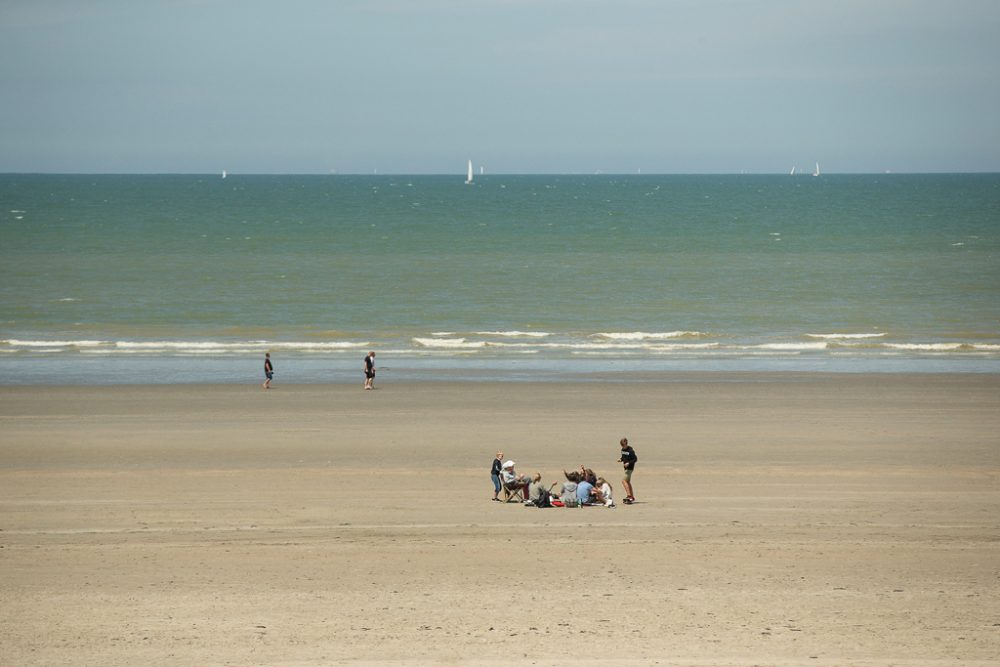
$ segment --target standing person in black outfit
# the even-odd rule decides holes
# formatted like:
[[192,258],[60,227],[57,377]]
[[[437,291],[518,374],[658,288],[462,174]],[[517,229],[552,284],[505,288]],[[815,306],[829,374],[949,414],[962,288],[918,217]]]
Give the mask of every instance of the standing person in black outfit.
[[500,475],[502,468],[502,461],[504,454],[502,451],[498,451],[495,458],[492,463],[491,472],[491,477],[494,487],[493,501],[499,501],[498,495],[501,489]]
[[365,382],[364,387],[367,391],[373,389],[373,385],[375,374],[375,352],[371,351],[365,358],[364,362]]
[[265,353],[264,371],[266,379],[263,385],[263,389],[269,389],[273,376],[274,372],[272,363],[270,359],[269,353]]
[[621,457],[617,460],[623,464],[624,472],[623,485],[627,496],[622,500],[626,504],[631,504],[635,501],[631,480],[632,474],[637,461],[637,457],[633,448],[629,446],[627,437],[620,440],[621,453]]

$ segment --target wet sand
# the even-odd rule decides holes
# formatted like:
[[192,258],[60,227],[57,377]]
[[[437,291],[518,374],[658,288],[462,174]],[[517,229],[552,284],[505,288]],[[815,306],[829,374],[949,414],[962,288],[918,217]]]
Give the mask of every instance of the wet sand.
[[[582,658],[612,665],[999,665],[1000,645],[1000,375],[684,374],[633,382],[404,384],[381,381],[374,393],[352,386],[256,386],[29,387],[0,389],[0,662],[11,665],[492,664],[513,659],[539,665],[577,664]],[[583,463],[612,480],[622,497],[617,441],[627,435],[640,457],[634,479],[637,504],[614,508],[540,509],[490,502],[489,463],[497,449],[550,482]]]

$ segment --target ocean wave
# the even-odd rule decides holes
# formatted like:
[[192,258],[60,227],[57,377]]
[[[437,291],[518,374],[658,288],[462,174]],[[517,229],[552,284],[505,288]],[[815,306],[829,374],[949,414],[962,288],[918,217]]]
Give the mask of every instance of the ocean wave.
[[803,343],[790,343],[782,342],[780,343],[767,343],[756,345],[737,346],[739,349],[752,350],[783,351],[791,352],[825,350],[828,346],[826,342]]
[[283,350],[297,352],[331,352],[355,350],[369,347],[372,343],[348,341],[314,342],[237,341],[233,342],[213,341],[119,341],[97,340],[37,340],[7,339],[0,341],[0,348],[7,352],[18,351],[43,352],[77,352],[93,354],[102,353],[110,354],[145,353],[205,353],[246,354],[277,350]]
[[109,341],[91,340],[58,340],[48,341],[28,340],[11,339],[0,341],[12,347],[33,348],[76,348],[93,347],[105,345],[109,345]]
[[464,338],[412,338],[413,342],[423,347],[432,348],[465,349],[472,349],[486,347],[487,343],[484,341],[468,341]]
[[666,352],[686,350],[709,349],[716,349],[720,347],[720,343],[678,343],[674,344],[630,342],[619,343],[611,342],[558,342],[536,343],[517,343],[485,342],[488,348],[513,349],[556,350],[583,351],[635,351]]
[[552,336],[552,334],[545,332],[532,332],[518,331],[482,331],[474,332],[475,335],[487,336],[510,337],[543,338]]
[[641,341],[646,340],[665,340],[679,338],[688,338],[701,337],[707,335],[702,332],[694,331],[673,331],[671,332],[660,332],[656,333],[640,332],[601,332],[593,334],[592,337],[599,338],[604,338],[612,340]]
[[878,338],[886,336],[886,333],[842,333],[820,334],[806,333],[806,337],[832,340],[859,339],[863,339]]
[[258,345],[266,345],[269,349],[306,350],[347,350],[372,347],[372,342],[357,342],[339,341],[337,342],[279,342],[261,343]]
[[963,343],[889,343],[884,346],[889,349],[911,351],[931,351],[935,352],[948,351],[955,351],[965,349],[974,349],[974,346],[970,346]]
[[342,350],[364,348],[370,346],[370,342],[295,342],[255,341],[230,342],[212,341],[119,341],[114,343],[116,348],[124,350],[185,350],[189,351],[206,350],[231,351],[258,351],[281,350],[311,351]]
[[377,349],[380,355],[424,357],[530,355],[584,355],[627,358],[676,356],[735,357],[818,355],[823,354],[840,357],[945,355],[994,357],[1000,354],[1000,342],[991,337],[975,342],[971,340],[935,342],[897,340],[892,342],[882,341],[883,333],[800,334],[805,340],[794,335],[765,338],[740,338],[730,335],[706,339],[696,332],[632,333],[609,334],[484,331],[478,335],[374,337],[370,340],[275,341],[271,340],[120,340],[78,339],[37,340],[32,337],[0,339],[0,350],[6,358],[16,354],[43,356],[77,355],[168,356],[207,356],[248,357],[269,352],[302,357],[350,356],[360,350]]

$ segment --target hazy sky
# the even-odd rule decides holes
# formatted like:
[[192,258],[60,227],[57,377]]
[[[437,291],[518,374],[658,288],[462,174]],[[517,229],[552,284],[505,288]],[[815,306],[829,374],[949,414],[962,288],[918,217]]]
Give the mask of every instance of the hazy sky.
[[383,173],[461,173],[468,158],[492,173],[605,172],[681,173],[782,172],[821,163],[825,172],[918,171],[1000,171],[1000,1],[996,0],[677,0],[0,0],[0,172],[128,172]]

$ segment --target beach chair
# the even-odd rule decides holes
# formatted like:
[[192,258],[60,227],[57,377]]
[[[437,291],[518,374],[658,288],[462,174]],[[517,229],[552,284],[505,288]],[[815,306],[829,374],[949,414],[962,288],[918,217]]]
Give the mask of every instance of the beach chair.
[[502,489],[504,497],[503,503],[516,502],[520,502],[522,503],[527,500],[524,489],[523,484],[519,483],[511,485],[502,482]]

